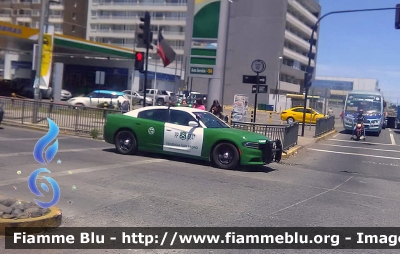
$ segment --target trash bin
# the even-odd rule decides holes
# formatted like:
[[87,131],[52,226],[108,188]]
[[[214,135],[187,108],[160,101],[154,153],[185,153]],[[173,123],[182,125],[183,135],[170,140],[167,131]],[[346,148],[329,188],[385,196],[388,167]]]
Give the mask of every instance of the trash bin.
[[266,105],[266,106],[265,110],[268,111],[274,111],[274,105]]
[[258,104],[258,110],[263,110],[263,106],[266,104]]

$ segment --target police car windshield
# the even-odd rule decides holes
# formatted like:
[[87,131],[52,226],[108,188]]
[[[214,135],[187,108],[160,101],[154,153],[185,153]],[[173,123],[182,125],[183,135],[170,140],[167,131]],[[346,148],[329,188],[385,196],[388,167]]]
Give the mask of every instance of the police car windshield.
[[208,112],[194,112],[194,113],[199,120],[208,128],[230,128],[229,126],[217,117],[214,115]]

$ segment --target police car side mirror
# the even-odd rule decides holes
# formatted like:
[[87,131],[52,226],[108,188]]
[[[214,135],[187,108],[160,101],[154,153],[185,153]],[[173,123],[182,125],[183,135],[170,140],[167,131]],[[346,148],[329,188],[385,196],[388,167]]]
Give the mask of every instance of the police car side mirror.
[[189,121],[188,125],[191,127],[199,127],[199,123],[195,121]]

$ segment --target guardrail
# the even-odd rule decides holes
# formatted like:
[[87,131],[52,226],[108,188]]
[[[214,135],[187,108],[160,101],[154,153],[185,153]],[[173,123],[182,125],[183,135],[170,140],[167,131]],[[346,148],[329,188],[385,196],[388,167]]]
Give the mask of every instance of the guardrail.
[[330,116],[327,118],[323,118],[317,119],[315,127],[315,133],[314,137],[317,137],[330,131],[334,129],[335,127],[335,116]]
[[[33,100],[27,100],[15,98],[4,97],[0,97],[0,102],[3,106],[4,114],[3,122],[6,122],[25,125],[34,125],[40,127],[48,127],[47,117],[56,122],[62,132],[68,132],[77,134],[92,135],[91,133],[96,132],[101,135],[103,131],[103,127],[105,123],[105,115],[112,113],[121,113],[120,111],[112,109],[108,109],[89,107],[76,107],[63,104],[59,104],[51,102],[36,102]],[[33,110],[37,103],[37,122],[33,123]]]
[[299,123],[296,122],[292,124],[288,125],[276,125],[262,124],[247,122],[232,122],[231,125],[234,128],[255,132],[266,136],[272,140],[276,140],[277,139],[281,140],[283,145],[283,149],[286,150],[296,145],[298,141]]

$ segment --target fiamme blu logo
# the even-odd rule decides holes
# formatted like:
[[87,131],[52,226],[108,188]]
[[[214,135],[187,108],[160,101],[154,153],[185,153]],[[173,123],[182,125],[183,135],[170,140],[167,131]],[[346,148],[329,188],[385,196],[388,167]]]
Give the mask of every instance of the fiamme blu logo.
[[[56,139],[59,133],[59,127],[51,119],[47,118],[49,129],[46,135],[39,139],[36,144],[34,148],[33,155],[34,159],[39,163],[43,165],[48,165],[54,158],[58,151],[58,139]],[[60,198],[60,189],[58,184],[53,178],[46,176],[42,176],[50,185],[50,186],[53,191],[53,197],[51,201],[47,202],[43,202],[39,200],[35,199],[36,204],[43,208],[49,208],[57,204]],[[32,172],[28,180],[28,186],[31,192],[35,195],[39,197],[45,197],[42,193],[38,188],[37,181],[39,174],[44,173],[51,173],[50,169],[44,168],[39,168]],[[45,192],[49,192],[49,186],[45,183],[41,183],[40,186]]]

